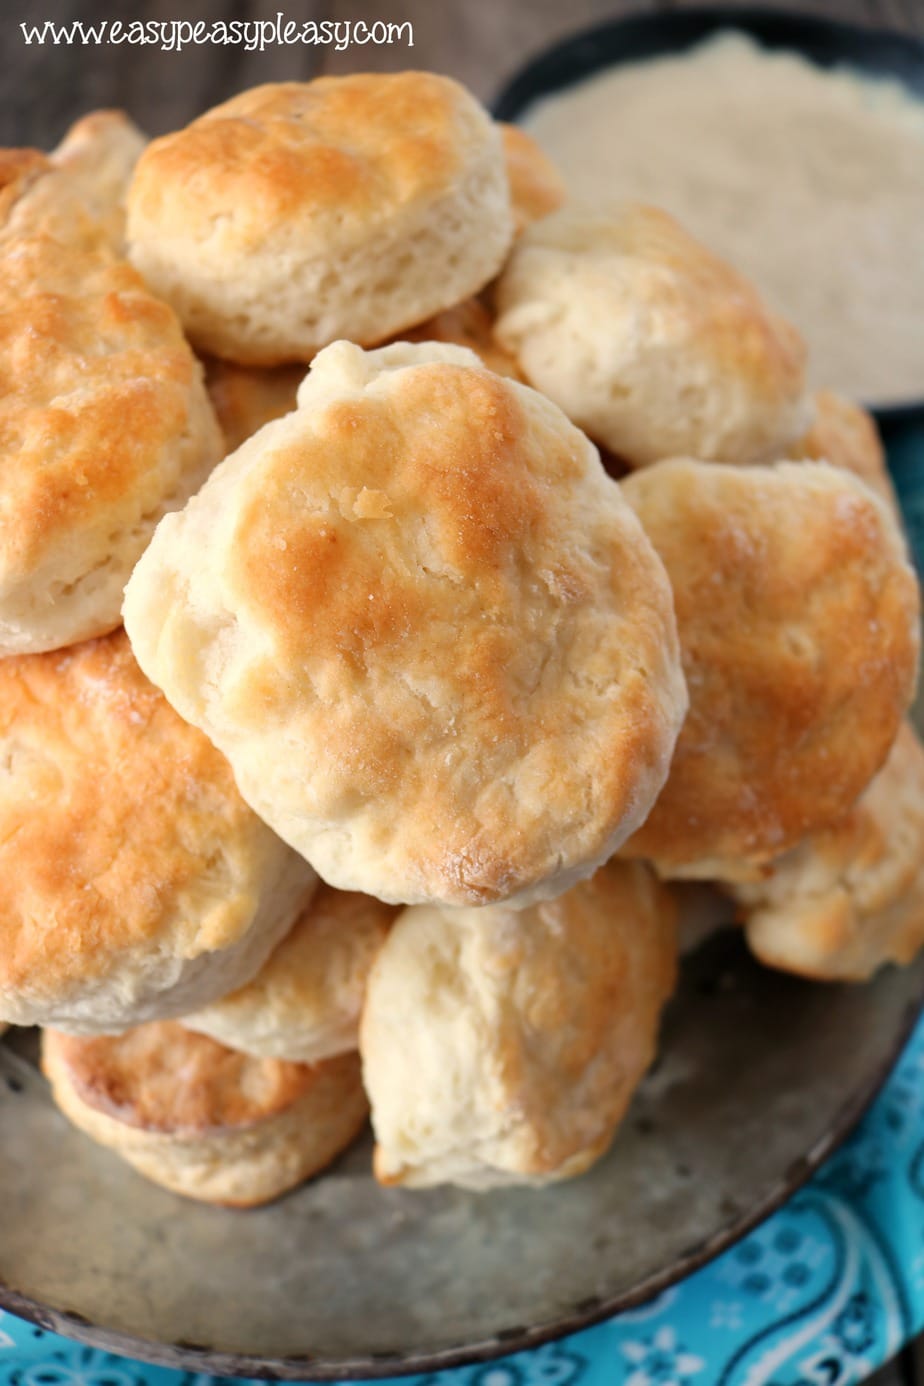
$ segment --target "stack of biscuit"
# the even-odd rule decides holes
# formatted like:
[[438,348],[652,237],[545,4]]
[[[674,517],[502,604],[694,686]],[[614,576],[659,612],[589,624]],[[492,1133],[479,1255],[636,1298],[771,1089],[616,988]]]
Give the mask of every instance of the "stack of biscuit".
[[187,1196],[240,1207],[272,1199],[328,1165],[373,1114],[376,1176],[385,1184],[537,1185],[579,1174],[604,1153],[651,1059],[677,969],[672,878],[715,879],[736,895],[750,946],[768,964],[821,977],[861,977],[924,946],[924,755],[907,723],[919,652],[919,599],[873,426],[860,409],[832,395],[808,396],[802,342],[746,282],[656,209],[566,207],[559,175],[521,132],[502,128],[454,81],[408,72],[261,86],[151,144],[113,112],[87,117],[51,156],[15,149],[0,154],[4,451],[0,516],[0,1022],[44,1027],[43,1064],[62,1113],[156,1182]]

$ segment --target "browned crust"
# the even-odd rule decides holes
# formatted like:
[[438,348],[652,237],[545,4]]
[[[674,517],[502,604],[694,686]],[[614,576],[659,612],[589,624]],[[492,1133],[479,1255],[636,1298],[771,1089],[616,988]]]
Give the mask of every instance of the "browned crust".
[[884,762],[913,692],[919,645],[919,595],[897,528],[881,504],[851,476],[819,463],[737,468],[677,460],[646,469],[621,484],[671,575],[691,707],[676,748],[668,781],[648,820],[622,851],[651,858],[667,871],[712,859],[766,861],[846,811]]
[[152,1022],[113,1036],[77,1037],[46,1029],[43,1039],[55,1066],[65,1068],[70,1086],[84,1104],[127,1125],[147,1132],[187,1136],[246,1128],[279,1115],[305,1094],[315,1080],[318,1070],[312,1066],[244,1055],[172,1022]]
[[[235,869],[269,833],[239,797],[228,763],[201,732],[184,722],[139,670],[123,631],[61,652],[0,659],[0,989],[62,996],[85,979],[104,977],[114,957],[162,939],[185,958],[230,944],[250,919],[253,900],[213,902],[208,889],[219,887],[225,869],[229,896]],[[179,902],[199,898],[201,917],[185,917]]]

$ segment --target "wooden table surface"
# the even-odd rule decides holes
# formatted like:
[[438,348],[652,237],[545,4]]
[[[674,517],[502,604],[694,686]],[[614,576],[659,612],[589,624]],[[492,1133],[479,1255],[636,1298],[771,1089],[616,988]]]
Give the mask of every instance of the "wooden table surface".
[[[99,0],[30,0],[3,20],[6,49],[0,104],[0,143],[51,146],[77,114],[97,106],[123,106],[152,135],[174,128],[240,89],[264,81],[308,77],[319,72],[427,67],[448,72],[465,82],[483,99],[490,99],[506,77],[527,58],[558,37],[619,13],[679,10],[692,0],[477,0],[265,0],[196,0],[192,5],[174,0],[148,0],[102,6]],[[343,51],[298,45],[248,52],[241,47],[190,47],[181,53],[126,46],[25,45],[18,22],[118,19],[272,20],[280,9],[290,18],[412,22],[415,46],[353,47]],[[779,0],[785,6],[829,17],[890,27],[924,37],[924,0]]]
[[[150,0],[103,7],[91,0],[33,0],[5,19],[5,72],[0,97],[0,143],[51,147],[74,117],[101,105],[126,108],[151,135],[178,127],[203,110],[246,86],[266,81],[309,77],[317,73],[426,67],[451,73],[487,101],[522,62],[560,36],[619,14],[682,10],[698,0],[477,0],[298,0],[196,0],[194,5],[173,0]],[[119,19],[272,20],[281,8],[289,18],[412,22],[415,46],[353,47],[343,52],[311,47],[269,47],[262,53],[241,48],[191,48],[179,53],[121,46],[25,45],[19,22]],[[856,23],[885,26],[924,38],[924,0],[779,0],[784,7]],[[876,1386],[924,1386],[924,1343],[919,1341],[876,1377]]]

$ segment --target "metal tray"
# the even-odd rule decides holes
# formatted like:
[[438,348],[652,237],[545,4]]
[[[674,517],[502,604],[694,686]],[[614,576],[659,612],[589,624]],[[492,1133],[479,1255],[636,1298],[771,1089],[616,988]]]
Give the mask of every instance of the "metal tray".
[[511,1352],[576,1329],[645,1299],[716,1254],[795,1190],[851,1128],[884,1077],[924,997],[924,957],[910,970],[889,970],[864,987],[815,986],[761,969],[751,961],[736,930],[709,937],[685,962],[679,991],[666,1016],[661,1059],[642,1087],[608,1157],[584,1178],[543,1191],[509,1190],[481,1196],[446,1189],[417,1193],[377,1188],[370,1175],[368,1137],[327,1174],[266,1209],[239,1213],[192,1204],[150,1185],[123,1163],[73,1130],[57,1112],[30,1055],[35,1037],[12,1031],[0,1045],[0,1305],[46,1327],[110,1350],[184,1369],[221,1375],[348,1379],[423,1371]]

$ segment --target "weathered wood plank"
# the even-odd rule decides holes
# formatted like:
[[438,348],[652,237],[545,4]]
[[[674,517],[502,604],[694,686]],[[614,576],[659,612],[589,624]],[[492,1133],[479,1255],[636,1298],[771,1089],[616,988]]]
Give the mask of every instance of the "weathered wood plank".
[[924,7],[919,0],[868,0],[876,23],[924,37]]
[[[161,52],[155,46],[25,45],[15,24],[6,29],[5,78],[0,91],[0,143],[51,146],[78,115],[97,106],[122,106],[152,135],[179,126],[199,112],[247,86],[266,81],[307,78],[321,71],[392,70],[416,66],[451,72],[486,100],[524,59],[564,35],[612,16],[621,7],[612,0],[531,0],[523,5],[483,0],[423,4],[416,0],[302,0],[287,12],[298,21],[328,19],[413,25],[413,48],[402,41],[392,46],[353,45],[348,48],[269,45],[262,53],[241,47],[188,47],[182,52]],[[273,19],[286,0],[198,0],[194,16],[208,23],[219,20],[242,22]],[[75,19],[92,20],[94,7],[85,0],[36,0],[30,7],[33,17],[67,23]],[[173,0],[132,1],[118,9],[122,22],[172,20],[184,12]],[[625,9],[660,8],[666,0],[643,0]]]
[[410,20],[414,25],[414,50],[379,48],[354,49],[329,56],[328,71],[354,71],[359,65],[369,70],[389,70],[412,63],[448,72],[469,86],[481,98],[489,101],[506,78],[526,60],[560,38],[613,17],[622,10],[635,12],[664,8],[664,0],[644,0],[640,3],[615,3],[611,0],[531,0],[527,3],[506,3],[502,0],[462,0],[457,3],[422,4],[416,0],[339,0],[335,7],[337,18],[378,18],[400,22]]
[[[554,40],[621,12],[682,7],[697,0],[549,0],[509,3],[500,0],[456,0],[425,4],[418,0],[302,0],[288,12],[299,20],[378,21],[413,25],[414,45],[330,47],[268,45],[262,52],[240,46],[187,48],[181,52],[160,52],[156,47],[25,45],[15,23],[6,29],[5,79],[0,90],[0,142],[50,146],[77,115],[96,106],[124,106],[152,135],[173,128],[243,87],[266,81],[308,77],[320,71],[393,70],[413,65],[451,72],[487,100],[519,64]],[[800,7],[809,13],[878,24],[924,35],[924,4],[919,0],[801,0]],[[286,0],[198,0],[194,16],[207,22],[272,20]],[[33,19],[51,19],[59,23],[94,19],[94,6],[83,0],[36,0],[29,7]],[[118,8],[121,20],[173,20],[184,12],[173,0],[132,0]]]

